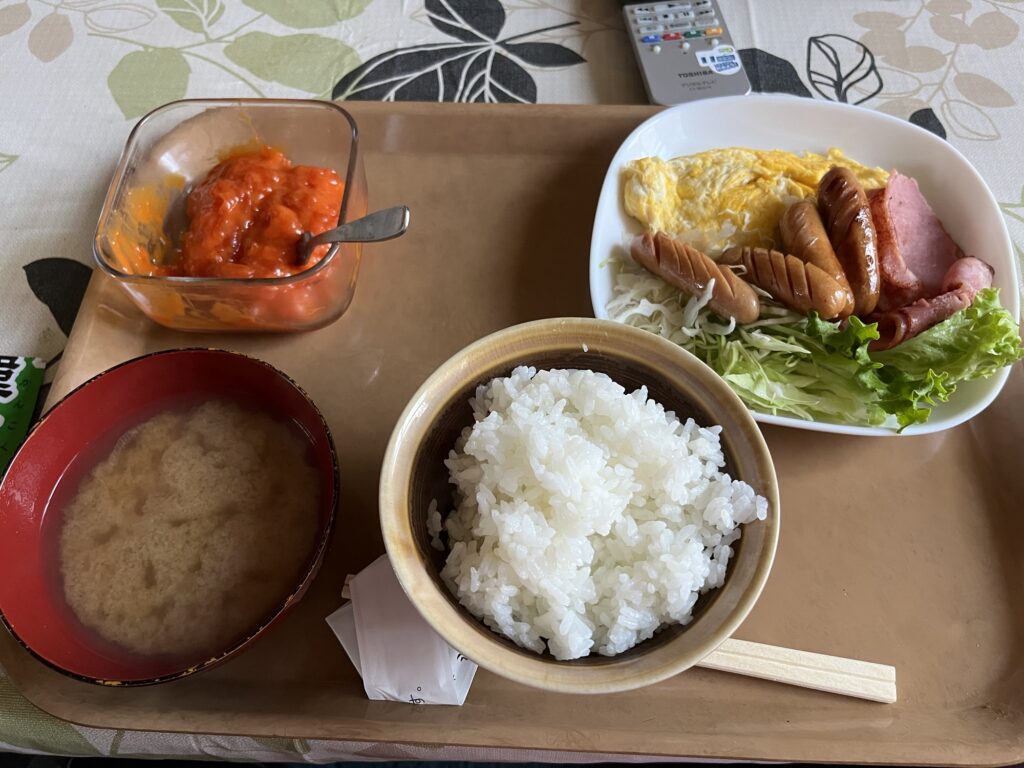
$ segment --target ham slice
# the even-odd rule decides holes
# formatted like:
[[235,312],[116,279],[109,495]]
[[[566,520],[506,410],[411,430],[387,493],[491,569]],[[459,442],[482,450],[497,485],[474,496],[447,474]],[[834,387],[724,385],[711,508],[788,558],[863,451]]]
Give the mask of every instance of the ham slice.
[[969,306],[970,302],[965,300],[964,294],[955,291],[942,294],[931,299],[920,299],[905,307],[883,313],[877,317],[877,321],[880,338],[870,343],[869,350],[876,351],[890,349],[947,319],[957,312]]
[[940,283],[941,293],[933,298],[921,298],[906,306],[881,313],[876,317],[880,338],[870,343],[869,349],[873,351],[890,349],[943,321],[971,305],[978,291],[991,286],[994,269],[983,261],[974,257],[965,257],[955,261],[949,268]]
[[[915,180],[893,171],[884,190],[876,195],[872,205],[872,216],[878,229],[880,221],[888,239],[887,260],[880,255],[883,295],[888,295],[887,306],[881,309],[892,309],[915,301],[923,297],[935,297],[943,291],[943,280],[953,263],[964,256],[963,252],[946,232],[942,224],[922,194]],[[885,286],[887,273],[889,278],[889,287]]]
[[893,171],[885,189],[871,191],[869,198],[872,218],[876,228],[881,283],[877,314],[872,318],[877,321],[880,338],[871,343],[870,350],[889,349],[919,334],[969,306],[979,290],[991,286],[993,271],[989,265],[975,257],[966,257],[949,235],[921,193],[916,180]]
[[943,280],[942,291],[946,292],[953,291],[968,292],[971,302],[978,291],[991,287],[995,269],[979,258],[969,256],[958,260],[949,268]]
[[924,290],[920,280],[907,266],[901,255],[894,226],[889,211],[892,200],[887,187],[869,191],[868,195],[871,215],[876,229],[880,280],[880,293],[877,310],[883,312],[905,306],[922,297]]

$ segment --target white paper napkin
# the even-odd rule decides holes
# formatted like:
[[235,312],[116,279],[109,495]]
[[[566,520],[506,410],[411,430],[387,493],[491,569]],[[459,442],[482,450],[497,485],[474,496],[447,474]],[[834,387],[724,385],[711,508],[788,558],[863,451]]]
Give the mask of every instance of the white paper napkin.
[[347,584],[352,600],[326,618],[363,680],[365,690],[369,699],[396,701],[417,704],[463,705],[478,666],[454,650],[431,628],[409,601],[401,587],[385,554],[354,577]]

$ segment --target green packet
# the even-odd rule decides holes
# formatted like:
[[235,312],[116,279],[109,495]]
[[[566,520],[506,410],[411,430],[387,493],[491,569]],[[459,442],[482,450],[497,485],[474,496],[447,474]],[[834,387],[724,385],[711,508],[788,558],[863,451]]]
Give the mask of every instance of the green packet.
[[36,402],[43,379],[45,363],[42,359],[0,355],[0,474],[5,470],[27,434],[31,425]]

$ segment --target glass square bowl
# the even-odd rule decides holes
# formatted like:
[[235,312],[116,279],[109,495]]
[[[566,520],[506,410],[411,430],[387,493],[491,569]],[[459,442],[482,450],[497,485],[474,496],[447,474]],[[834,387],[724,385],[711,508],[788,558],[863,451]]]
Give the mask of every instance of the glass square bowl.
[[307,270],[289,276],[262,278],[189,277],[144,274],[175,250],[186,228],[185,203],[188,190],[231,152],[265,143],[279,149],[295,164],[332,168],[345,181],[338,225],[365,216],[367,209],[366,179],[358,147],[358,127],[349,112],[327,101],[258,99],[192,99],[170,102],[145,115],[131,131],[110,186],[98,221],[93,252],[100,269],[115,280],[148,317],[166,327],[188,331],[294,331],[314,329],[330,324],[345,312],[353,297],[361,255],[360,243],[333,244],[322,259]]

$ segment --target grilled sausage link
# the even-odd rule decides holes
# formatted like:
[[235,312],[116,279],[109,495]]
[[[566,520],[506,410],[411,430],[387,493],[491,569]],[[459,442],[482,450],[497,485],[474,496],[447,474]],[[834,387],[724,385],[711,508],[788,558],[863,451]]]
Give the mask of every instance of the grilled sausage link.
[[702,252],[670,237],[661,231],[652,236],[649,232],[637,237],[632,244],[631,255],[637,263],[688,295],[701,296],[711,280],[715,280],[709,305],[714,312],[723,317],[731,317],[741,324],[751,323],[758,319],[760,312],[759,300],[756,294],[744,280],[729,269],[724,269]]
[[880,283],[876,234],[872,220],[867,196],[861,184],[849,169],[836,166],[822,177],[818,189],[818,204],[829,238],[853,292],[856,314],[863,317],[871,313],[879,301]]
[[834,278],[815,265],[802,261],[795,256],[764,248],[734,247],[724,253],[721,262],[727,264],[742,264],[745,268],[744,278],[771,294],[775,299],[791,309],[804,314],[814,310],[823,318],[831,320],[839,317],[845,308],[850,292],[838,283]]
[[846,317],[853,313],[855,306],[854,297],[850,285],[833,249],[820,216],[815,206],[807,200],[794,203],[787,208],[780,221],[780,229],[784,251],[821,270],[831,277],[846,293],[846,301],[838,317]]

